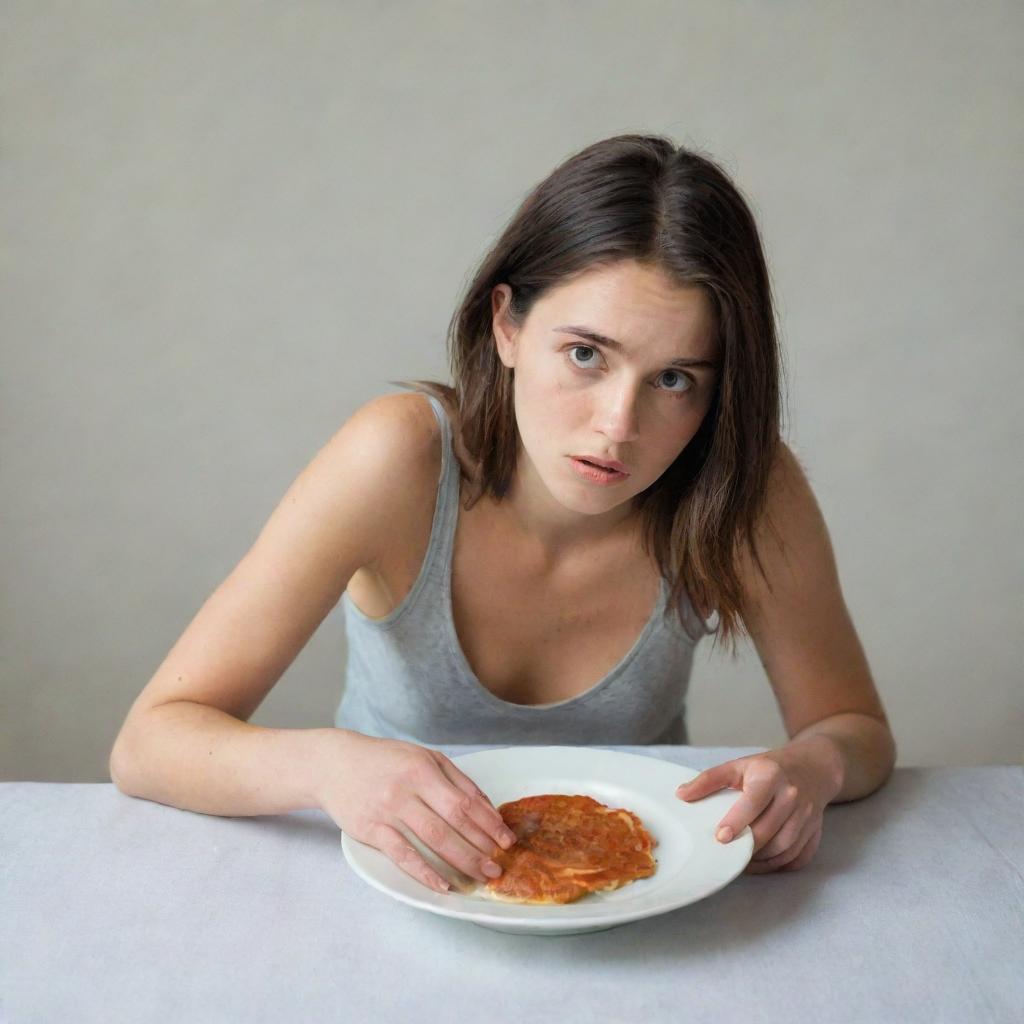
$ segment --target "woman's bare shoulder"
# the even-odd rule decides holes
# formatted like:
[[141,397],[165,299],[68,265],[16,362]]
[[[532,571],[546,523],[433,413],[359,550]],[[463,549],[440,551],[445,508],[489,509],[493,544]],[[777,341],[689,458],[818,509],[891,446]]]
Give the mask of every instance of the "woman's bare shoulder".
[[416,496],[422,488],[436,487],[441,461],[441,434],[440,425],[425,395],[418,393],[383,394],[367,401],[354,412],[339,432],[355,432],[372,452],[379,469],[382,488],[396,495]]
[[368,400],[353,413],[352,420],[358,417],[368,425],[385,431],[391,439],[404,438],[414,447],[436,447],[440,434],[440,426],[426,395],[419,392],[402,392],[381,395]]
[[[441,463],[441,427],[427,395],[422,392],[405,392],[380,396],[368,402],[357,412],[392,437],[393,443],[404,444],[404,453],[417,462],[412,471],[421,469],[424,482],[435,488]],[[475,462],[462,442],[458,407],[449,397],[436,396],[444,408],[451,430],[453,450],[464,477],[469,480],[475,479]]]

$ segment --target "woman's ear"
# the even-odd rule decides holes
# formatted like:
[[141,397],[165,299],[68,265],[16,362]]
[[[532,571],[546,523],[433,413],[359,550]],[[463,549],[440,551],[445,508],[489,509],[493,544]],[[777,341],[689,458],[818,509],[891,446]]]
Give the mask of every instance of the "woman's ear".
[[510,314],[510,306],[512,294],[510,286],[506,284],[498,284],[492,290],[491,296],[492,304],[492,330],[498,355],[503,364],[509,368],[514,368],[516,359],[516,341],[518,329]]

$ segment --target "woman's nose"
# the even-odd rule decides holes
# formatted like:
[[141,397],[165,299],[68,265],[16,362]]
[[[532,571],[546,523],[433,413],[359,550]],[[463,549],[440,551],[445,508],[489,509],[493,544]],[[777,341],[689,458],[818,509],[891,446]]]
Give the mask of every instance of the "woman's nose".
[[639,404],[636,392],[628,388],[622,388],[613,393],[606,395],[600,409],[598,425],[602,432],[613,442],[622,443],[636,440],[639,435]]

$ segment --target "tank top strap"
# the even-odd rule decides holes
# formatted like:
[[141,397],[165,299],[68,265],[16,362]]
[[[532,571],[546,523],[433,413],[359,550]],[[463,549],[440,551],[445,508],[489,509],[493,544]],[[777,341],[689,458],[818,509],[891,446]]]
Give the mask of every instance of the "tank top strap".
[[444,581],[450,577],[460,493],[460,468],[454,450],[452,426],[444,406],[434,395],[426,394],[442,429],[442,464],[434,512],[434,518],[428,553],[426,559],[432,571],[439,572]]

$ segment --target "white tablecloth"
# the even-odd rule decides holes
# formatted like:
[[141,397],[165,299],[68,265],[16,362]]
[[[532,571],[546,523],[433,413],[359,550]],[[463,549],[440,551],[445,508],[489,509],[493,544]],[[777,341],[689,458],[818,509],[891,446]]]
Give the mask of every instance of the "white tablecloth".
[[[223,818],[192,813],[125,796],[110,785],[15,782],[0,784],[0,1022],[304,1021],[445,1022],[734,1022],[1015,1022],[1024,1021],[1024,767],[995,767],[898,769],[885,787],[865,800],[827,808],[823,841],[811,865],[797,872],[741,877],[707,899],[666,914],[590,935],[539,937],[509,935],[417,910],[387,897],[358,878],[343,859],[336,824],[318,810],[261,818]],[[701,769],[753,750],[682,747],[619,747]],[[449,757],[486,747],[443,747]]]

